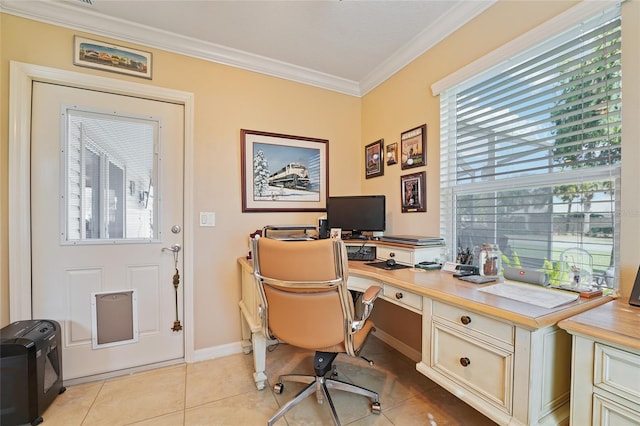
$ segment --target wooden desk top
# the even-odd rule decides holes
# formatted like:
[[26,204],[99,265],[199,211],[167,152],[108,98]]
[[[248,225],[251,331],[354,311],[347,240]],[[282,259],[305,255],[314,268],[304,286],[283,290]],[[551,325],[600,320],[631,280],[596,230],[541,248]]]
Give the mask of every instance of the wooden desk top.
[[562,328],[573,334],[580,334],[598,340],[605,341],[624,346],[640,352],[640,307],[636,307],[629,305],[626,298],[622,298],[595,308],[586,313],[576,315],[560,322],[558,325]]
[[[590,299],[579,299],[574,302],[552,309],[548,309],[479,291],[479,289],[496,283],[479,285],[465,282],[457,279],[449,273],[438,270],[430,271],[414,268],[410,268],[394,270],[386,270],[367,265],[363,262],[349,261],[349,274],[390,284],[402,289],[434,299],[460,306],[505,320],[531,330],[555,324],[564,319],[613,300],[611,297],[598,297]],[[251,261],[240,257],[237,261],[245,268],[253,268]]]

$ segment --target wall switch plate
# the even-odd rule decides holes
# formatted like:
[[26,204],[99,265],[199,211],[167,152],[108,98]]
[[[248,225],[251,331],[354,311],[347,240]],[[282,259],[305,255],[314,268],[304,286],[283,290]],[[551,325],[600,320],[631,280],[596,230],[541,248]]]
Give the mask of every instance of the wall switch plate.
[[200,212],[200,226],[205,227],[215,227],[215,213],[213,212]]

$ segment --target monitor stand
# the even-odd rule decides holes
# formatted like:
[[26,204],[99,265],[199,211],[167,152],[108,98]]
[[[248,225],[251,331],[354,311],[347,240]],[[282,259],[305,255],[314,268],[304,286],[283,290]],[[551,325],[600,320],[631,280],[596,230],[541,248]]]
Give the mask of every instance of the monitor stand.
[[349,240],[368,240],[369,238],[361,233],[360,231],[352,231],[352,233],[346,238],[344,239]]

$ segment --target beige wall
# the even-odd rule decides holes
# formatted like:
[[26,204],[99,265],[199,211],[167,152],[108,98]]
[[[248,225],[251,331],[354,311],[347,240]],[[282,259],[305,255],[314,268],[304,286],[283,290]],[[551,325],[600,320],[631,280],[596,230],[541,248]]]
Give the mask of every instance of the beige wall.
[[[319,215],[297,213],[241,214],[239,131],[243,128],[330,139],[330,194],[337,195],[360,193],[382,193],[388,197],[388,233],[439,235],[439,100],[430,94],[433,83],[572,6],[576,1],[543,1],[503,0],[463,27],[361,99],[166,52],[154,50],[154,78],[149,84],[195,93],[195,166],[194,211],[216,211],[216,228],[195,228],[195,325],[196,349],[236,342],[240,339],[236,256],[245,255],[247,234],[269,223],[314,223]],[[0,216],[1,326],[8,322],[7,222],[8,64],[12,60],[141,82],[145,80],[72,66],[72,35],[81,33],[6,15],[0,15],[1,92],[0,117],[1,140],[0,163]],[[638,88],[640,32],[638,0],[624,3],[624,35],[625,115],[623,183],[624,190],[622,221],[622,293],[628,294],[640,260],[640,251],[636,246],[640,212],[640,199],[635,188],[640,177],[638,139]],[[384,137],[385,144],[399,142],[400,132],[427,123],[427,167],[401,171],[400,165],[385,166],[385,176],[364,180],[363,153],[365,145]],[[423,170],[427,172],[427,213],[400,213],[400,175]],[[191,218],[192,227],[198,218]]]
[[[268,224],[297,223],[316,223],[321,213],[241,213],[240,128],[328,139],[330,168],[329,185],[331,193],[360,193],[359,165],[346,159],[360,158],[360,99],[313,87],[153,49],[153,81],[72,66],[73,35],[79,32],[6,15],[1,15],[2,122],[1,210],[2,248],[2,326],[8,323],[7,221],[8,81],[9,60],[93,74],[195,93],[194,212],[211,211],[216,213],[216,228],[195,228],[194,247],[195,344],[196,350],[240,341],[239,309],[239,274],[236,257],[246,255],[248,234]],[[196,226],[199,217],[185,218],[185,226]]]

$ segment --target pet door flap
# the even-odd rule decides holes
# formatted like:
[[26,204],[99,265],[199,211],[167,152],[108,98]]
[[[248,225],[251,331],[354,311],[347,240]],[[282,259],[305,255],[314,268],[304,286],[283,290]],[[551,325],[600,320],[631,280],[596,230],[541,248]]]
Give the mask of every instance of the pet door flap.
[[94,349],[104,347],[138,342],[137,305],[137,300],[136,289],[106,292],[92,293],[92,343]]

